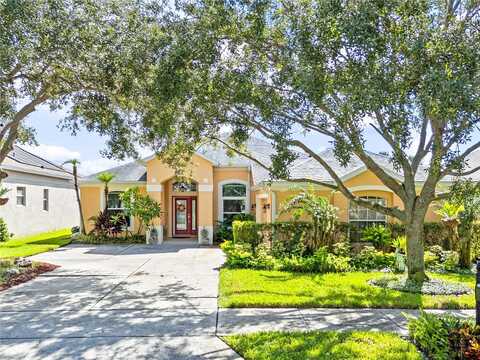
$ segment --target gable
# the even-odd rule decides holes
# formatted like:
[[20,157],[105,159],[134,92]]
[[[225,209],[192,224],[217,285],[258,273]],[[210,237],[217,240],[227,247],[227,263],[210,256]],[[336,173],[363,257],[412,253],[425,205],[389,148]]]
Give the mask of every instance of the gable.
[[[194,154],[185,172],[187,174],[194,180],[200,183],[207,184],[213,184],[213,163],[204,157],[197,154]],[[175,175],[175,170],[156,157],[146,160],[147,176],[147,183],[161,183],[174,177]]]

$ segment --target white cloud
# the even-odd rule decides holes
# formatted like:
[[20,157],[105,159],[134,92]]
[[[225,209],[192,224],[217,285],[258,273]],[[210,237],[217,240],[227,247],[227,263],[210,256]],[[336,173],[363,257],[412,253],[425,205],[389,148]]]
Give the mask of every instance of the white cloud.
[[26,150],[49,161],[61,164],[63,162],[70,159],[80,159],[80,152],[70,150],[62,146],[51,145],[43,144],[38,145],[40,146],[28,145],[21,146]]

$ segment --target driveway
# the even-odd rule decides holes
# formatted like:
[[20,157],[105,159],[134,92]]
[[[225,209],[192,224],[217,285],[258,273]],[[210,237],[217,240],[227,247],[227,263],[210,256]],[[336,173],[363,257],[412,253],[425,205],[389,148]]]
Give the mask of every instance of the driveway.
[[111,246],[107,245],[72,245],[35,256],[34,259],[60,265],[59,269],[43,275],[32,281],[0,293],[0,349],[1,359],[232,359],[239,357],[216,336],[217,319],[218,269],[224,259],[220,249],[212,247],[200,247],[196,243],[184,241],[167,242],[160,246],[142,245]]

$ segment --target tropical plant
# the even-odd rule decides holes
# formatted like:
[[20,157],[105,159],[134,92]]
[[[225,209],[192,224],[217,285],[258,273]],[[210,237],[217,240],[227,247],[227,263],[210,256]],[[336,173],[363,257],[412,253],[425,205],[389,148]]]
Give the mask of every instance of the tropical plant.
[[80,165],[80,161],[76,159],[71,159],[64,162],[63,165],[67,165],[67,164],[72,166],[72,172],[74,180],[74,187],[76,195],[77,203],[78,203],[80,219],[80,233],[83,235],[87,234],[86,233],[84,220],[81,200],[78,182],[78,166]]
[[304,190],[299,193],[288,198],[282,205],[280,213],[290,213],[297,220],[304,216],[313,222],[313,236],[311,242],[305,245],[314,251],[322,246],[331,245],[331,241],[333,236],[338,219],[337,214],[337,209],[328,202],[328,200],[323,197],[316,195],[313,189]]
[[115,175],[109,172],[103,172],[99,174],[98,174],[96,178],[101,182],[104,184],[104,201],[105,205],[104,210],[108,209],[109,188],[108,186],[111,181],[115,178]]
[[370,226],[363,229],[362,234],[362,241],[371,242],[375,248],[384,250],[391,245],[392,241],[392,237],[390,229],[384,226],[380,225],[373,225],[375,226]]
[[128,216],[133,216],[139,220],[139,226],[137,232],[138,236],[142,231],[144,225],[148,231],[150,230],[153,224],[153,220],[160,217],[162,209],[160,204],[146,194],[141,192],[141,190],[137,187],[132,187],[123,192],[120,196],[125,213]]
[[439,209],[436,210],[436,213],[441,217],[441,221],[446,225],[450,232],[450,237],[448,246],[451,251],[458,247],[459,240],[458,227],[460,223],[460,214],[464,211],[464,207],[462,204],[444,201]]
[[395,247],[396,251],[406,254],[407,248],[407,241],[406,236],[402,235],[401,235],[399,236],[398,236],[393,240],[392,245]]
[[97,236],[104,238],[109,237],[115,237],[124,231],[127,223],[124,214],[113,214],[106,210],[104,210],[99,212],[97,216],[93,216],[88,219],[94,223],[92,232]]

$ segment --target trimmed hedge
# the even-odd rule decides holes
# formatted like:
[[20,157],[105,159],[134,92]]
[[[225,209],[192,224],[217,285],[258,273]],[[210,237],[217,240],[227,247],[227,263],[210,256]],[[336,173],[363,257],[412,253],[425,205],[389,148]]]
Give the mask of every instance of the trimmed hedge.
[[[259,244],[263,243],[271,249],[299,255],[303,255],[306,250],[305,246],[313,235],[313,224],[309,222],[296,221],[278,222],[263,224],[259,224],[252,221],[235,221],[234,230],[234,242],[247,243],[256,248]],[[443,223],[439,222],[437,223],[429,222],[424,224],[424,235],[425,247],[429,247],[438,245],[449,251],[449,231]],[[358,236],[358,229],[352,225],[347,223],[339,223],[336,227],[335,231],[331,239],[326,243],[320,245],[332,248],[335,243],[346,241],[350,240],[350,234],[355,231]],[[480,224],[475,224],[471,247],[472,251],[472,259],[480,255]],[[397,223],[391,223],[386,225],[390,231],[393,239],[401,235],[405,235],[405,226]]]

